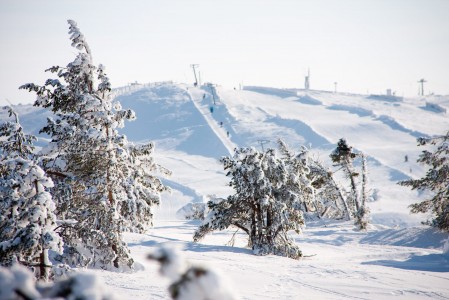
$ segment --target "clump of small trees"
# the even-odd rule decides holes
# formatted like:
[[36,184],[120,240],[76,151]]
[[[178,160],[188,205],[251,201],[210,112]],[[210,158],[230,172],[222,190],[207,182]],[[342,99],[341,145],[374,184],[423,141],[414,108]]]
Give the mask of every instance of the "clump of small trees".
[[[305,215],[312,214],[320,218],[326,215],[336,218],[355,218],[355,224],[361,229],[365,229],[368,223],[366,202],[367,196],[367,176],[365,155],[359,154],[354,154],[344,139],[340,139],[337,149],[330,155],[337,167],[343,169],[351,184],[351,190],[348,197],[335,180],[332,172],[327,169],[318,161],[309,157],[309,150],[303,146],[297,154],[291,151],[283,141],[279,141],[278,153],[273,148],[260,152],[253,148],[236,148],[233,157],[223,157],[221,161],[228,175],[231,179],[230,184],[236,192],[225,199],[207,202],[208,213],[200,227],[196,231],[194,235],[194,241],[198,241],[212,231],[225,229],[231,226],[237,227],[248,235],[248,244],[256,255],[274,254],[298,259],[304,255],[289,235],[289,231],[301,232]],[[353,160],[360,155],[362,159],[362,182],[359,196],[359,184],[355,181],[358,174],[354,171]]]
[[[343,171],[350,184],[350,192],[344,201],[348,216],[353,216],[355,220],[355,225],[362,230],[367,230],[369,211],[366,204],[368,196],[368,190],[367,186],[368,180],[366,156],[362,153],[354,153],[351,146],[349,146],[344,138],[341,138],[336,147],[330,156],[333,162],[335,167],[337,167]],[[354,165],[354,160],[358,158],[361,160],[361,183],[357,182],[360,176],[360,172],[357,171]]]

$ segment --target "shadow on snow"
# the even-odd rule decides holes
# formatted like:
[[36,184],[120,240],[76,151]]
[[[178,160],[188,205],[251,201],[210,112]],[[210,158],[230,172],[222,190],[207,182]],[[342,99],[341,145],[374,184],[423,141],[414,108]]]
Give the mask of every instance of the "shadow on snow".
[[449,263],[448,258],[441,254],[430,254],[428,255],[417,255],[411,256],[408,260],[404,261],[386,260],[381,260],[366,262],[361,263],[364,265],[375,265],[395,268],[407,270],[423,271],[438,272],[449,272]]

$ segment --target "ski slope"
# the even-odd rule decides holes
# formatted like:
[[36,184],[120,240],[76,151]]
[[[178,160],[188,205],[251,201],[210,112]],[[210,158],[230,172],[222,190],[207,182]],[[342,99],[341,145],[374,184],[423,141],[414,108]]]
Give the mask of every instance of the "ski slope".
[[[367,155],[371,189],[375,199],[370,205],[373,221],[390,226],[403,226],[418,225],[426,216],[409,215],[409,204],[419,201],[420,195],[396,184],[399,180],[421,177],[425,169],[415,161],[423,149],[417,148],[416,137],[443,133],[449,126],[449,121],[446,114],[428,110],[425,106],[426,101],[436,101],[449,108],[449,99],[442,97],[436,99],[404,99],[397,101],[377,96],[332,93],[320,91],[291,90],[257,87],[249,87],[244,90],[234,90],[207,85],[198,88],[183,84],[161,83],[151,85],[118,97],[123,106],[132,108],[137,112],[138,120],[127,124],[123,131],[130,140],[137,142],[149,139],[155,141],[162,160],[171,160],[170,165],[175,175],[183,173],[184,165],[176,166],[175,160],[195,161],[197,155],[216,161],[224,155],[229,155],[236,146],[269,147],[276,147],[276,141],[281,137],[294,150],[303,145],[311,148],[313,155],[331,167],[329,155],[336,146],[338,140],[343,137],[358,151],[362,151]],[[214,166],[201,171],[221,184],[207,190],[207,194],[200,192],[194,196],[189,196],[184,200],[200,201],[209,194],[226,197],[230,191],[221,187],[227,183],[220,165],[211,162]],[[198,191],[198,187],[185,179],[182,184],[187,189]],[[175,158],[167,151],[175,151]],[[200,171],[194,167],[191,172]]]
[[[398,180],[421,177],[426,170],[415,162],[422,149],[416,146],[416,137],[445,133],[449,128],[449,120],[446,113],[425,103],[435,103],[442,108],[449,108],[449,97],[408,98],[392,101],[388,97],[260,87],[248,87],[242,91],[209,85],[200,87],[167,82],[136,86],[115,91],[123,107],[136,110],[137,120],[128,123],[122,130],[132,142],[154,141],[156,145],[156,161],[173,172],[172,176],[162,180],[172,188],[172,194],[162,194],[162,205],[156,209],[155,227],[143,235],[129,233],[125,236],[134,258],[144,268],[134,273],[115,273],[98,270],[83,270],[99,275],[118,299],[168,299],[167,289],[168,281],[157,274],[157,265],[146,260],[146,255],[161,243],[169,242],[181,245],[188,260],[193,263],[207,265],[219,270],[229,279],[229,283],[241,299],[449,299],[449,257],[441,254],[446,235],[421,225],[427,215],[410,215],[408,206],[426,196],[397,185]],[[235,147],[275,147],[277,139],[281,138],[293,149],[303,146],[310,147],[314,156],[330,166],[329,154],[336,146],[338,139],[343,137],[357,150],[367,154],[372,201],[368,203],[373,224],[367,232],[355,232],[351,223],[326,220],[308,224],[303,233],[294,237],[307,257],[299,261],[273,256],[256,257],[246,247],[244,236],[238,232],[235,247],[226,245],[236,230],[214,233],[198,244],[192,243],[192,235],[198,223],[176,220],[176,210],[190,202],[205,202],[211,194],[222,198],[233,193],[218,158],[232,153]],[[26,131],[36,134],[51,114],[41,109],[26,105],[15,106]],[[40,135],[39,147],[45,144],[49,137]],[[0,120],[9,119],[5,111],[0,111]]]

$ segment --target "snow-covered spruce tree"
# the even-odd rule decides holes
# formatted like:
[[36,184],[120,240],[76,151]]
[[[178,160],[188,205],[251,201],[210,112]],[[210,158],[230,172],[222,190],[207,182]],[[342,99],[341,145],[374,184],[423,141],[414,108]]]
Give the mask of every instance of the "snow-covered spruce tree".
[[321,216],[327,216],[336,219],[343,219],[350,220],[352,214],[347,203],[342,189],[335,179],[332,171],[327,168],[319,160],[311,160],[309,167],[311,171],[310,175],[315,192],[316,201],[321,211]]
[[305,147],[301,147],[299,153],[295,153],[287,147],[284,141],[278,139],[279,151],[282,159],[288,170],[289,177],[288,184],[293,191],[301,196],[302,205],[302,209],[306,216],[313,218],[316,217],[320,218],[324,216],[335,218],[340,218],[345,215],[346,202],[339,191],[331,172],[325,168],[320,162],[312,158],[309,154],[309,150]]
[[430,223],[433,226],[438,228],[443,231],[449,232],[449,130],[446,134],[430,138],[418,138],[418,146],[431,146],[432,150],[424,150],[417,161],[429,167],[426,175],[419,179],[411,179],[399,182],[400,185],[407,186],[414,190],[427,190],[434,194],[432,198],[411,205],[411,213],[425,213],[431,211],[434,216]]
[[298,154],[291,151],[288,147],[282,140],[278,140],[278,146],[281,157],[287,171],[287,180],[286,184],[292,192],[299,196],[299,198],[302,204],[302,210],[307,213],[312,210],[317,211],[315,199],[315,193],[310,176],[310,170],[309,166],[310,160],[308,154],[308,149],[302,146]]
[[194,241],[198,241],[211,231],[224,229],[230,226],[237,226],[249,235],[249,245],[256,255],[274,254],[298,259],[303,254],[287,233],[290,229],[300,233],[301,227],[304,223],[303,216],[301,209],[303,200],[301,195],[289,185],[289,176],[287,168],[281,159],[277,158],[274,149],[269,149],[264,152],[259,152],[253,148],[235,149],[234,157],[223,157],[221,161],[231,178],[230,186],[234,188],[235,194],[220,202],[215,203],[211,201],[207,204],[210,210],[202,225],[197,229],[194,235]]
[[17,115],[10,107],[9,110],[10,116],[14,115],[16,122],[5,122],[0,125],[0,265],[9,266],[15,262],[28,266],[36,267],[38,278],[47,279],[49,274],[47,268],[51,267],[48,257],[48,250],[53,250],[58,252],[62,251],[62,242],[59,236],[55,231],[56,226],[55,205],[50,194],[46,189],[53,186],[52,180],[46,176],[43,170],[39,167],[33,154],[33,141],[37,139],[31,135],[24,134]]
[[[363,153],[357,154],[352,151],[352,147],[349,146],[344,138],[341,138],[338,142],[336,149],[330,154],[330,156],[335,166],[341,168],[344,172],[346,177],[350,183],[350,192],[346,202],[349,206],[355,219],[355,224],[360,230],[367,230],[369,210],[366,205],[367,199],[367,170],[366,157]],[[359,173],[355,171],[354,162],[354,158],[361,157],[362,171],[362,185],[360,193],[359,192],[357,180]]]
[[130,231],[134,231],[142,233],[146,230],[148,226],[153,226],[153,218],[152,207],[160,204],[160,192],[169,191],[168,187],[163,185],[160,179],[153,174],[156,172],[166,175],[171,175],[170,171],[155,163],[153,156],[154,150],[154,143],[146,143],[148,144],[128,145],[129,162],[131,163],[129,167],[129,175],[125,188],[127,192],[127,201],[122,202],[120,209],[120,214],[127,220],[126,228]]
[[120,103],[111,101],[110,84],[101,64],[97,69],[93,64],[90,48],[74,21],[69,20],[70,29],[69,33],[72,44],[79,52],[76,58],[64,68],[56,66],[47,70],[56,74],[60,79],[48,79],[44,85],[27,84],[20,87],[37,93],[36,106],[46,107],[56,114],[56,120],[50,119],[42,130],[53,138],[45,153],[44,167],[47,173],[52,175],[57,185],[54,189],[58,214],[62,220],[61,233],[66,244],[63,261],[72,265],[94,266],[103,268],[132,266],[133,262],[126,245],[122,240],[122,232],[126,230],[143,232],[152,222],[151,206],[159,202],[159,192],[166,189],[151,172],[158,168],[151,157],[154,146],[150,144],[135,146],[129,144],[125,136],[118,133],[117,129],[124,126],[125,120],[132,120],[136,117],[134,111],[122,109]]

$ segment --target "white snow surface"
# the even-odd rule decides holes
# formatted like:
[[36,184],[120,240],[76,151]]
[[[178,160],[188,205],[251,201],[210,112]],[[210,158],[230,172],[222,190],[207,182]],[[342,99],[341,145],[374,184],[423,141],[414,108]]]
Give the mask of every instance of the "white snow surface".
[[[449,130],[449,119],[444,110],[432,110],[426,103],[433,103],[444,109],[449,108],[449,96],[395,99],[389,97],[258,87],[248,87],[244,90],[228,90],[218,85],[213,93],[210,86],[198,88],[189,85],[167,82],[141,85],[115,92],[123,108],[130,108],[136,111],[137,120],[126,123],[122,130],[132,142],[154,141],[156,145],[156,161],[173,172],[172,176],[162,180],[174,190],[171,194],[163,194],[160,207],[155,209],[155,227],[146,234],[124,234],[134,258],[144,269],[131,273],[119,273],[97,270],[83,271],[100,276],[117,299],[168,299],[168,279],[158,275],[158,264],[147,260],[147,255],[157,249],[158,245],[168,242],[179,244],[189,263],[210,267],[227,277],[234,293],[244,299],[449,299],[449,255],[443,253],[443,247],[449,236],[419,224],[427,219],[426,215],[410,215],[408,206],[425,198],[427,193],[418,193],[396,183],[401,180],[421,177],[426,170],[415,161],[424,148],[417,146],[416,137],[437,135]],[[329,155],[342,136],[357,150],[362,151],[368,156],[369,186],[373,194],[373,201],[368,203],[371,213],[371,226],[367,232],[355,231],[352,223],[326,220],[308,224],[303,233],[294,237],[306,257],[299,261],[275,256],[255,256],[246,246],[244,235],[238,231],[235,246],[226,246],[236,229],[213,233],[199,243],[192,243],[193,232],[199,223],[176,219],[176,210],[190,202],[204,202],[210,194],[223,198],[234,192],[228,185],[229,179],[218,161],[221,156],[230,154],[235,146],[275,147],[277,138],[282,138],[293,150],[302,145],[311,146],[312,154],[330,166]],[[37,134],[49,113],[38,108],[23,105],[14,107],[26,131]],[[6,112],[0,111],[0,120],[7,120]],[[49,138],[41,135],[39,145]]]
[[388,229],[382,226],[372,226],[368,232],[355,232],[351,222],[331,222],[310,224],[302,235],[295,236],[296,241],[301,247],[306,257],[300,260],[295,260],[277,256],[255,256],[250,249],[246,249],[246,237],[238,232],[234,247],[226,246],[235,230],[228,230],[207,236],[201,243],[192,243],[192,235],[199,222],[174,220],[160,222],[145,235],[127,233],[125,236],[134,258],[145,267],[143,271],[119,274],[106,271],[91,271],[101,276],[108,286],[115,291],[114,295],[120,299],[169,299],[166,289],[170,281],[158,275],[158,263],[146,260],[146,256],[162,243],[178,244],[184,248],[184,255],[191,264],[207,266],[227,277],[227,285],[241,299],[449,299],[449,260],[442,253],[441,248],[445,235],[427,228]]

